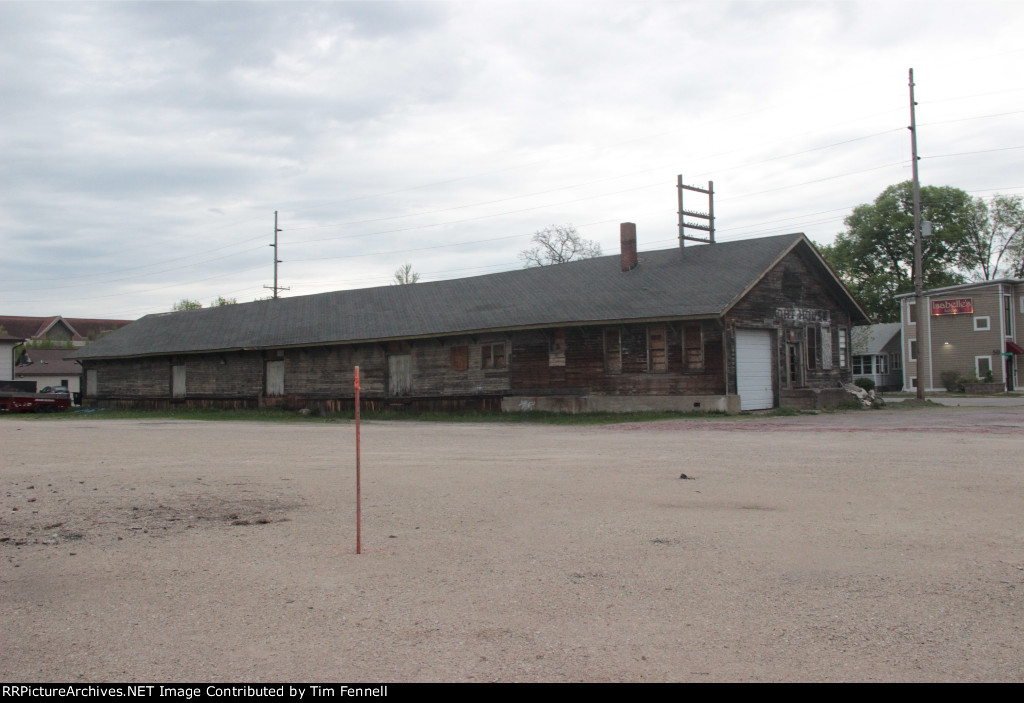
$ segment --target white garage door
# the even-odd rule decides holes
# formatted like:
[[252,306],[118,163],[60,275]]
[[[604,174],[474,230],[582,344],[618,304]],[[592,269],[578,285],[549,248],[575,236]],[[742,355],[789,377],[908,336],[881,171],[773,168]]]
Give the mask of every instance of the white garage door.
[[737,387],[740,400],[741,410],[770,409],[774,404],[774,397],[772,385],[771,346],[771,332],[767,330],[750,330],[738,329],[736,333]]

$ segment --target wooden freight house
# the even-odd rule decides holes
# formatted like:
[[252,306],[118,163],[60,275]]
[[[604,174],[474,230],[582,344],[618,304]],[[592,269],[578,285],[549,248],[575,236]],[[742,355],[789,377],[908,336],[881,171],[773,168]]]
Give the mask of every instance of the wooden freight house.
[[788,404],[810,407],[827,402],[851,373],[850,324],[868,319],[804,235],[798,234],[636,253],[634,224],[621,226],[624,247],[620,255],[454,280],[344,291],[149,316],[73,354],[86,371],[86,403],[101,406],[163,407],[176,404],[238,407],[351,408],[353,397],[353,366],[360,366],[362,400],[370,407],[472,408],[514,410],[550,409],[563,411],[669,409],[730,412]]

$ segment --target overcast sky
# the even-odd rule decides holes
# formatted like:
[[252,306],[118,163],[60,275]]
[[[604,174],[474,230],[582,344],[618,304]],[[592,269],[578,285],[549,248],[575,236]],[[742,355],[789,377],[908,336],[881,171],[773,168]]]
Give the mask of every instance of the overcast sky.
[[[817,243],[831,242],[850,210],[910,175],[908,68],[915,68],[921,183],[958,186],[978,197],[1024,192],[1024,2],[547,2],[93,3],[0,2],[0,314],[130,319],[167,309],[184,297],[208,304],[220,295],[246,302],[271,294],[274,210],[279,212],[282,296],[387,284],[396,268],[409,261],[425,282],[517,268],[535,230],[570,223],[610,254],[617,253],[619,222],[637,222],[640,252],[677,246],[676,175],[697,186],[713,180],[719,241],[803,231]],[[707,203],[688,193],[686,209],[706,210]]]

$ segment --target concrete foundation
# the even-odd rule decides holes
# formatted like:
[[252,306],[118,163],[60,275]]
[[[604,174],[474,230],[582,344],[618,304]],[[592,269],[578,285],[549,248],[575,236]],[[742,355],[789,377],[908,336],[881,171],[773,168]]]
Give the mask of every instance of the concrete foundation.
[[678,396],[630,395],[626,396],[596,395],[574,396],[508,396],[502,399],[501,408],[503,412],[545,411],[550,412],[580,413],[587,412],[620,412],[665,411],[722,413],[732,414],[740,412],[740,400],[738,395],[694,395]]
[[798,389],[785,389],[780,392],[780,408],[803,410],[820,410],[845,406],[857,400],[842,388],[829,388],[823,389],[802,388]]

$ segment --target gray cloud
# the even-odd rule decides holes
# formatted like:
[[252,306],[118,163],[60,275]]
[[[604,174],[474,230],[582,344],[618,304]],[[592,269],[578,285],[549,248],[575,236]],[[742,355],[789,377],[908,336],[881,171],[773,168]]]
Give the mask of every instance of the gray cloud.
[[1006,92],[1021,65],[1016,30],[1024,12],[1011,4],[983,3],[966,16],[949,3],[600,2],[596,3],[4,3],[0,3],[0,244],[0,305],[7,313],[130,317],[169,308],[180,296],[208,301],[222,294],[247,300],[267,292],[273,210],[282,216],[282,278],[295,294],[386,283],[395,267],[409,260],[429,279],[515,267],[532,231],[568,220],[614,252],[618,221],[637,221],[642,248],[672,246],[675,234],[675,173],[716,184],[720,233],[724,239],[802,229],[821,242],[832,238],[849,209],[908,176],[906,69],[917,64],[924,156],[975,150],[986,154],[922,160],[923,179],[970,189],[1018,189],[1019,151],[987,151],[1023,145],[1019,116],[993,116],[1020,110],[1022,92]]

